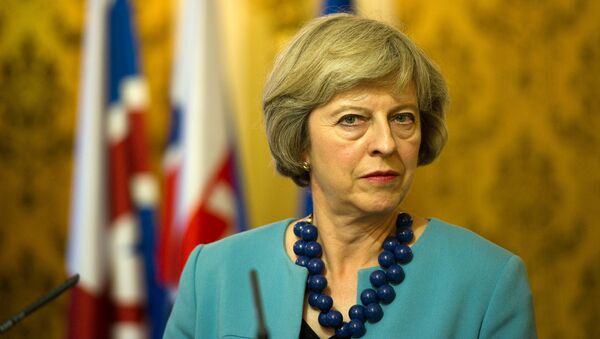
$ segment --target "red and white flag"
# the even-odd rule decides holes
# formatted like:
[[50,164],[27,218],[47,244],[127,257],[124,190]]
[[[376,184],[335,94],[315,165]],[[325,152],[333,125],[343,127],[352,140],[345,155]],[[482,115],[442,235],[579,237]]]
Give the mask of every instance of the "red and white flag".
[[164,163],[165,177],[161,236],[159,257],[161,277],[170,287],[176,287],[184,264],[189,254],[196,245],[214,241],[245,228],[244,214],[236,165],[236,154],[234,148],[234,131],[231,107],[228,103],[223,60],[220,56],[220,41],[214,0],[181,0],[177,33],[177,42],[173,67],[171,98],[172,105],[171,128]]

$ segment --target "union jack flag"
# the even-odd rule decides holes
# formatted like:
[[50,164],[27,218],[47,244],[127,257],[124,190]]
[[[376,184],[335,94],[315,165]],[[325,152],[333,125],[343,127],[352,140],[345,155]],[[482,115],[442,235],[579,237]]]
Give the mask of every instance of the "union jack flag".
[[77,133],[68,258],[68,272],[80,274],[80,283],[73,291],[69,314],[68,334],[72,338],[161,338],[167,313],[165,306],[164,293],[158,285],[154,259],[155,251],[155,208],[158,202],[158,192],[156,182],[150,172],[144,118],[148,100],[146,83],[140,72],[137,46],[130,5],[127,0],[90,0],[88,4],[80,89]]

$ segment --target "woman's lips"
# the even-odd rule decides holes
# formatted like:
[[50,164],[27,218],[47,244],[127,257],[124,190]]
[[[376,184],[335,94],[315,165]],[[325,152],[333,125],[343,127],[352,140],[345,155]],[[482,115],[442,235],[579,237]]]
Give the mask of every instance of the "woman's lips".
[[371,182],[380,183],[387,183],[392,181],[396,179],[400,175],[396,172],[394,171],[377,171],[366,174],[360,178],[362,178],[367,180]]

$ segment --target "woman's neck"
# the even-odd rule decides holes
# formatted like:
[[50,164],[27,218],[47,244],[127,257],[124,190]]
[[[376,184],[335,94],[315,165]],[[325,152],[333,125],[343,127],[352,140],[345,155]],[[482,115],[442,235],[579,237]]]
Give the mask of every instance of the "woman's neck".
[[393,233],[395,229],[396,212],[383,215],[376,215],[367,217],[363,215],[359,218],[345,215],[339,216],[316,209],[313,218],[313,223],[318,226],[319,234],[318,240],[323,246],[323,259],[329,273],[339,277],[348,274],[354,274],[358,269],[378,265],[377,259],[384,239]]

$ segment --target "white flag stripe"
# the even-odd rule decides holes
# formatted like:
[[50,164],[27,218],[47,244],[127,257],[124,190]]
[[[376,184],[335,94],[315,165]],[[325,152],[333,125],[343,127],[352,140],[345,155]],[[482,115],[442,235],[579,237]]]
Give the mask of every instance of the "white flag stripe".
[[145,327],[137,323],[125,322],[121,322],[114,325],[111,330],[111,338],[116,339],[145,339],[149,338],[147,331]]
[[175,145],[169,145],[166,150],[165,153],[162,163],[163,168],[165,172],[168,171],[176,169],[176,168],[181,162],[181,152],[179,148]]
[[110,105],[108,112],[106,133],[107,131],[107,140],[112,144],[120,142],[127,136],[128,132],[129,124],[127,114],[127,112],[121,103],[117,102]]
[[139,305],[141,301],[145,300],[146,292],[144,288],[142,259],[138,252],[138,247],[140,235],[138,223],[133,215],[126,214],[119,217],[113,224],[110,229],[110,253],[112,277],[111,293],[114,300],[120,305]]
[[106,224],[106,219],[102,212],[104,208],[104,188],[101,184],[104,174],[102,163],[104,158],[102,135],[103,117],[102,105],[104,97],[104,70],[98,65],[104,65],[105,37],[105,16],[107,8],[107,0],[89,0],[87,7],[86,16],[85,39],[82,53],[83,59],[81,71],[83,79],[80,83],[78,106],[78,116],[73,185],[71,199],[70,232],[67,265],[69,274],[80,273],[80,286],[93,293],[98,293],[102,289],[105,278],[105,252],[102,246],[104,239],[103,229]]
[[[235,199],[234,192],[230,186],[220,182],[214,189],[208,204],[208,209],[222,218],[226,220],[231,219],[236,215],[235,206]],[[235,220],[231,220],[231,221],[235,222]]]
[[157,205],[158,201],[158,189],[156,181],[152,175],[148,173],[140,173],[133,176],[130,183],[131,189],[132,194],[135,205],[139,207],[153,207]]
[[147,106],[149,101],[147,84],[143,77],[139,76],[132,76],[126,78],[122,80],[122,84],[120,90],[124,105],[127,110],[133,109],[139,111],[136,113],[142,113]]

